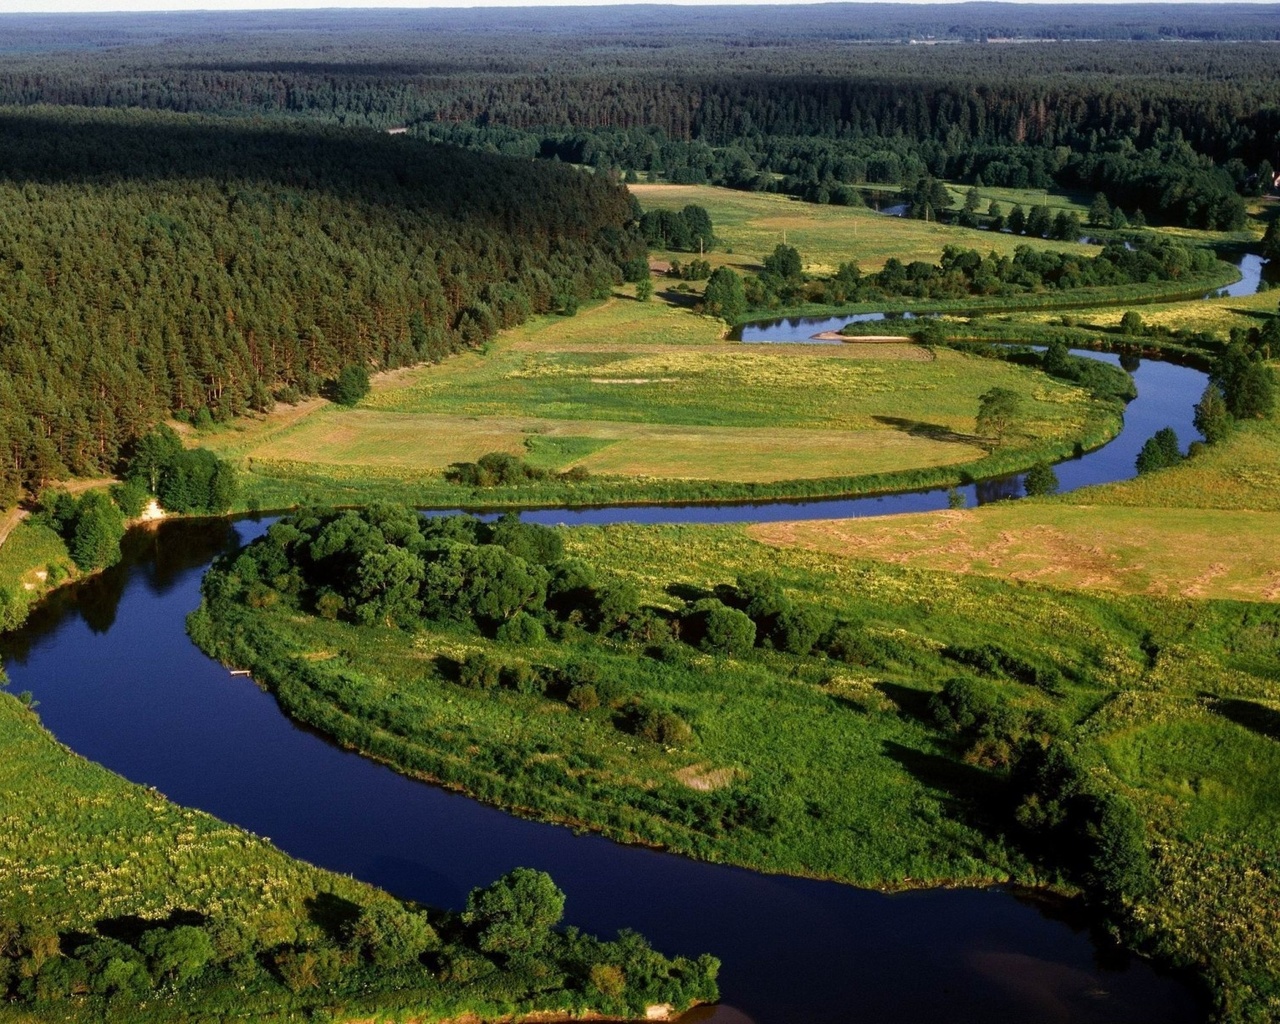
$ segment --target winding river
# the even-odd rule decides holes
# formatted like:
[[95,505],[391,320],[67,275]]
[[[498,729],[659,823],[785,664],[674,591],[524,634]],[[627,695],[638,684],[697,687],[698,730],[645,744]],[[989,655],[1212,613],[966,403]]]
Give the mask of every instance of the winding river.
[[[568,895],[567,922],[607,936],[623,926],[637,928],[666,953],[711,951],[723,959],[723,1005],[693,1011],[687,1021],[811,1024],[945,1020],[950,1024],[1072,1022],[1091,1024],[1191,1024],[1204,1014],[1187,986],[1102,943],[1068,909],[1002,890],[936,890],[885,895],[838,884],[768,875],[694,861],[516,818],[458,795],[406,779],[288,722],[269,695],[203,656],[186,638],[183,618],[199,601],[199,580],[212,557],[261,533],[265,522],[187,521],[129,535],[123,563],[104,575],[51,595],[22,630],[3,638],[2,652],[15,688],[34,691],[44,723],[71,748],[125,776],[265,836],[294,856],[435,905],[461,907],[468,891],[521,864],[549,871]],[[1140,395],[1129,407],[1123,433],[1105,448],[1057,467],[1064,489],[1130,476],[1137,448],[1158,428],[1171,424],[1185,442],[1193,437],[1189,409],[1204,387],[1203,373],[1145,360],[1135,373]],[[879,498],[745,506],[556,510],[528,514],[543,522],[711,522],[879,514],[945,507],[944,491]],[[1018,493],[1017,478],[968,489],[971,502]],[[794,326],[811,334],[830,324]]]

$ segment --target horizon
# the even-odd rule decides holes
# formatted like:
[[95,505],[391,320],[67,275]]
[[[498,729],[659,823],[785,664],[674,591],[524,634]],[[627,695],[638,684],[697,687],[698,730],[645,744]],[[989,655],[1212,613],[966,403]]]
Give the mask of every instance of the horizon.
[[[337,0],[235,0],[225,3],[196,0],[80,0],[69,3],[58,0],[34,3],[29,0],[0,0],[0,14],[21,15],[239,13],[305,10],[423,10],[491,8],[667,6],[782,6],[855,4],[867,6],[958,6],[996,3],[1004,5],[1073,8],[1081,6],[1208,6],[1212,0],[1076,0],[1072,3],[1041,0],[624,0],[526,0],[514,3],[509,0]],[[1228,0],[1229,4],[1280,8],[1274,0]]]

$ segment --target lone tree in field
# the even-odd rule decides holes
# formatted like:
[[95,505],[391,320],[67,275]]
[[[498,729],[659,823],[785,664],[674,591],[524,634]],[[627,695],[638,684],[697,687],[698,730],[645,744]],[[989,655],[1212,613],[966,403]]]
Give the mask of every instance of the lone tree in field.
[[980,396],[976,424],[977,432],[982,436],[995,439],[997,443],[1002,441],[1006,433],[1014,424],[1021,414],[1022,398],[1017,392],[1007,388],[995,387]]
[[734,271],[726,267],[721,267],[714,271],[709,279],[704,292],[703,305],[704,312],[732,323],[744,315],[748,307],[742,278]]
[[1235,425],[1219,384],[1211,382],[1206,388],[1194,411],[1194,426],[1201,433],[1208,444],[1216,444],[1228,437]]
[[363,365],[353,364],[344,367],[332,385],[332,397],[335,402],[348,407],[356,405],[369,391],[370,383],[368,371]]

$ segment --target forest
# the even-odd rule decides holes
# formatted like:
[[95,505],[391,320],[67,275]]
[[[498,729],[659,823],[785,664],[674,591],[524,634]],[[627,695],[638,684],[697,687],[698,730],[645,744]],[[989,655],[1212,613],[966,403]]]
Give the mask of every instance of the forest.
[[[249,14],[234,29],[200,18],[98,17],[63,25],[16,17],[0,58],[0,450],[0,502],[66,474],[107,473],[151,425],[168,414],[199,426],[323,391],[347,368],[390,369],[472,347],[534,314],[565,310],[644,274],[644,240],[619,179],[722,183],[738,189],[784,191],[821,204],[872,202],[868,186],[912,186],[932,176],[976,185],[1097,191],[1119,219],[1233,230],[1280,163],[1280,61],[1250,7],[1178,7],[1175,31],[1165,9],[1124,7],[1075,15],[1074,29],[1047,7],[1013,33],[995,4],[948,10],[886,7],[869,20],[851,8],[797,9],[784,25],[766,9],[698,12],[699,37],[662,11],[524,12],[512,23],[487,12],[383,12],[352,32],[321,12],[284,23]],[[1236,46],[1184,45],[1173,62],[1156,38],[1220,38],[1225,31]],[[981,43],[1011,35],[1065,40],[1049,48]],[[969,41],[954,46],[914,47],[888,41],[932,37]],[[937,289],[915,280],[885,289],[918,296]],[[564,162],[608,173],[573,174]],[[649,242],[670,231],[650,223]],[[690,228],[690,249],[706,240]]]
[[608,291],[644,255],[628,196],[608,179],[553,166],[472,154],[378,133],[125,112],[58,111],[42,108],[0,116],[0,408],[0,495],[12,503],[21,484],[35,490],[51,479],[112,471],[152,424],[170,414],[197,426],[317,393],[350,365],[387,369],[440,358],[522,320]]

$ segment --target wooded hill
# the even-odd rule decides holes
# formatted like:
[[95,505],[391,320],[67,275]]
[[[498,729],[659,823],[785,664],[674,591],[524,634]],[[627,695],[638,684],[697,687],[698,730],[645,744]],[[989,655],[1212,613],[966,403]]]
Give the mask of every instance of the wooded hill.
[[441,357],[532,315],[607,292],[626,263],[643,268],[643,250],[627,193],[604,177],[542,163],[477,154],[369,131],[149,113],[42,109],[0,113],[0,451],[0,495],[11,502],[19,484],[37,485],[53,475],[102,473],[115,466],[124,446],[169,412],[200,423],[317,391],[349,364],[388,368]]

